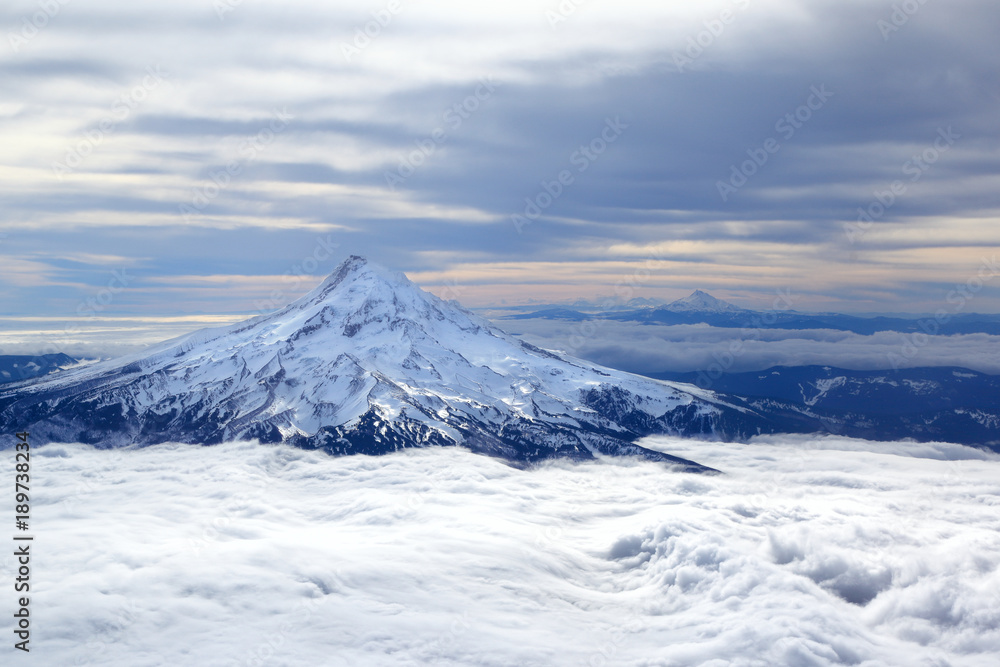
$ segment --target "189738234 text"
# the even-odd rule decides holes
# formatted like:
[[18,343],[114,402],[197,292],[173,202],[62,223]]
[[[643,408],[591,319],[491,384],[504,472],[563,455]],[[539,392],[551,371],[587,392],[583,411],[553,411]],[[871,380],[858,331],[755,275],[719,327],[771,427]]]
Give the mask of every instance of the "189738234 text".
[[16,605],[14,633],[15,637],[14,648],[29,653],[30,629],[29,595],[30,591],[30,548],[34,537],[24,534],[29,530],[30,512],[30,453],[29,432],[16,433],[15,460],[14,471],[15,479],[14,495],[15,527],[20,532],[13,537],[16,572],[13,583],[16,597]]

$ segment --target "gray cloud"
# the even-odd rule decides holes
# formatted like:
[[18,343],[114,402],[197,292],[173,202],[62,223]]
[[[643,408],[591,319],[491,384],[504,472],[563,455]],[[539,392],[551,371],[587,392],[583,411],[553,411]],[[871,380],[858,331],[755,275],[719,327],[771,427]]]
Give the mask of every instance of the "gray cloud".
[[[801,3],[774,0],[743,9],[683,72],[675,60],[728,2],[692,12],[663,3],[631,3],[623,15],[598,7],[582,9],[552,31],[541,6],[512,4],[503,10],[467,10],[439,4],[404,7],[350,63],[340,50],[383,4],[362,7],[310,2],[279,10],[269,3],[238,3],[220,19],[211,4],[192,2],[126,11],[102,1],[63,9],[12,58],[0,81],[8,106],[0,108],[0,132],[12,149],[0,225],[8,229],[89,230],[81,242],[96,255],[127,227],[146,238],[194,246],[207,226],[224,232],[220,249],[239,247],[245,261],[223,265],[233,274],[258,275],[276,246],[292,246],[317,224],[347,228],[346,245],[402,270],[457,270],[462,255],[482,263],[587,261],[599,268],[614,244],[635,244],[627,260],[640,261],[656,243],[683,240],[706,242],[703,254],[672,254],[686,288],[719,286],[763,292],[796,283],[816,309],[832,301],[893,307],[945,290],[1000,239],[983,223],[996,214],[998,79],[1000,52],[988,27],[997,10],[988,2],[927,3],[885,40],[877,22],[892,16],[892,2]],[[275,107],[288,109],[296,119],[212,201],[195,227],[179,225],[173,213],[217,170],[239,156],[239,140],[258,131]],[[164,68],[168,86],[151,92],[70,178],[54,179],[51,167],[98,125],[117,99],[140,81],[147,65]],[[520,235],[508,219],[571,163],[574,152],[598,136],[606,119],[620,116],[630,127]],[[855,243],[847,243],[842,226],[903,174],[904,165],[949,126],[961,136]],[[772,136],[782,145],[726,202],[720,198],[717,183]],[[7,312],[46,312],[59,299],[80,297],[65,287],[43,292],[7,292],[0,303]],[[395,191],[387,189],[385,175],[440,127],[448,134]],[[825,86],[835,94],[786,140],[775,124],[806,102],[813,86]],[[502,84],[455,128],[444,115],[474,94],[482,76]],[[933,276],[917,276],[919,248],[940,249],[948,259]],[[721,256],[717,243],[746,243],[746,267]],[[155,253],[147,268],[164,276],[177,269],[169,256]],[[860,264],[879,271],[865,288],[846,279]],[[802,256],[822,261],[824,281],[802,269]],[[23,2],[7,9],[12,26],[36,6]],[[279,219],[267,241],[246,229]],[[697,266],[719,262],[711,285]],[[523,293],[521,278],[510,278],[509,298]],[[467,54],[459,63],[427,45]],[[759,249],[754,244],[782,244],[783,250]],[[21,245],[39,243],[27,232]],[[620,269],[607,268],[611,283]]]

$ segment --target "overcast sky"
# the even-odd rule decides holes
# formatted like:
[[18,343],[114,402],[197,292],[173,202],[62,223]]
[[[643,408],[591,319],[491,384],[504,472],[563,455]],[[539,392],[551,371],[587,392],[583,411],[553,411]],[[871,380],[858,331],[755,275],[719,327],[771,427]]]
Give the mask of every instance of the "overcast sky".
[[997,253],[1000,168],[1000,6],[992,0],[867,1],[732,0],[717,2],[512,1],[497,5],[456,2],[269,2],[265,0],[181,0],[169,3],[73,2],[15,1],[0,7],[0,142],[0,314],[63,317],[86,313],[168,316],[251,311],[301,295],[348,254],[362,254],[467,305],[612,294],[617,283],[634,283],[637,296],[681,297],[697,287],[746,307],[768,307],[778,290],[795,289],[798,310],[923,311],[949,308],[948,293],[971,279],[978,289],[964,310],[1000,311],[1000,277],[980,267]]

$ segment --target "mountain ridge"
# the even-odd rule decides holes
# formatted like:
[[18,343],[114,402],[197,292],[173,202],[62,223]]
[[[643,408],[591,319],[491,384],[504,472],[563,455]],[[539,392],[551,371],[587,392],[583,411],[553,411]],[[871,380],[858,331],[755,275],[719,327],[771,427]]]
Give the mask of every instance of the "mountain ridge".
[[199,330],[125,357],[70,370],[42,380],[14,383],[0,388],[0,428],[30,428],[37,441],[80,441],[111,447],[172,441],[212,444],[236,438],[288,443],[335,453],[379,454],[409,446],[458,445],[521,464],[557,457],[587,459],[609,455],[637,455],[704,472],[706,467],[636,446],[638,438],[655,433],[738,439],[775,428],[765,415],[697,387],[644,378],[545,351],[509,335],[455,302],[446,302],[418,288],[404,276],[352,255],[309,293],[277,311],[230,325]]
[[674,301],[658,308],[655,310],[665,310],[673,312],[737,312],[744,311],[744,309],[717,298],[697,288],[691,295]]
[[922,367],[891,370],[854,370],[822,365],[777,366],[758,371],[709,374],[703,371],[649,373],[650,377],[684,383],[688,382],[726,394],[739,395],[752,405],[774,400],[822,415],[829,430],[842,435],[871,440],[889,440],[944,441],[1000,451],[1000,410],[996,398],[1000,393],[1000,377],[956,366]]

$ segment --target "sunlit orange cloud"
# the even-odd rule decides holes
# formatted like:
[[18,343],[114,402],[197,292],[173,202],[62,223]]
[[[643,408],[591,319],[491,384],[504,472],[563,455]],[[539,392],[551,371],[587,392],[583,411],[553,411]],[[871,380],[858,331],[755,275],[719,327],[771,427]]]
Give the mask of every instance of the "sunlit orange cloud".
[[[800,308],[823,309],[844,302],[835,293],[849,287],[858,297],[852,307],[891,302],[894,288],[925,280],[962,283],[978,271],[983,255],[981,248],[956,248],[939,256],[937,249],[913,249],[896,251],[878,259],[862,257],[850,263],[815,255],[797,254],[774,257],[772,265],[767,265],[767,256],[756,257],[751,264],[743,257],[743,264],[716,262],[634,261],[486,263],[456,265],[446,270],[411,273],[409,277],[437,294],[457,299],[469,305],[511,304],[582,299],[613,296],[621,286],[632,287],[628,295],[674,299],[699,288],[742,299],[748,304],[768,299],[776,291],[793,291],[805,295],[800,301]],[[935,304],[935,295],[928,295],[928,304]]]

